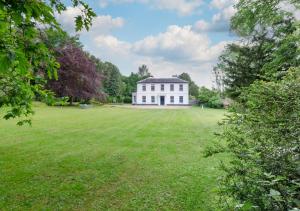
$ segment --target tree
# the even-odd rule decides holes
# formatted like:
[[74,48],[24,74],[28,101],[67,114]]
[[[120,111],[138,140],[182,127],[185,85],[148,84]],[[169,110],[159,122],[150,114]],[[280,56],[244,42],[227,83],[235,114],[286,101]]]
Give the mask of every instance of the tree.
[[240,0],[236,6],[238,11],[232,19],[231,24],[234,31],[243,38],[239,44],[235,43],[227,46],[226,50],[220,57],[220,61],[216,68],[220,72],[224,75],[224,82],[226,89],[226,93],[231,97],[237,99],[241,92],[256,80],[261,80],[270,81],[280,79],[290,67],[296,66],[300,64],[299,49],[297,44],[300,40],[299,35],[299,24],[291,13],[281,9],[283,4],[287,4],[294,5],[299,7],[299,1],[292,1],[272,0],[265,2],[258,0]]
[[226,173],[222,180],[222,186],[221,193],[223,193],[226,199],[233,197],[240,208],[250,210],[296,210],[299,206],[299,185],[300,181],[299,177],[300,129],[300,68],[296,69],[291,69],[287,76],[284,77],[283,80],[272,82],[257,81],[250,85],[249,89],[241,94],[242,103],[238,103],[232,108],[234,112],[228,118],[225,123],[223,132],[220,138],[227,141],[228,146],[227,151],[233,156],[230,164],[222,167]]
[[109,62],[105,62],[103,65],[103,69],[102,70],[104,79],[103,84],[104,90],[107,95],[111,98],[111,101],[115,102],[119,100],[120,101],[122,97],[124,89],[123,81],[122,80],[122,76],[117,66]]
[[135,92],[136,92],[137,84],[138,81],[141,80],[141,79],[137,73],[131,73],[128,77],[124,76],[123,77],[123,82],[125,83],[125,87],[124,94],[125,96],[128,100],[129,102],[129,97],[131,100],[132,93]]
[[131,101],[133,91],[134,92],[136,92],[137,84],[137,82],[144,79],[152,76],[147,66],[146,65],[142,65],[138,70],[138,73],[135,73],[131,72],[131,73],[128,77],[124,76],[123,75],[124,89],[124,99],[126,103],[130,103]]
[[292,1],[272,0],[268,1],[252,0],[240,0],[236,6],[237,12],[231,21],[233,30],[242,37],[243,45],[230,45],[220,59],[218,67],[220,71],[224,71],[226,88],[236,99],[235,105],[231,107],[231,112],[223,124],[223,129],[220,138],[227,141],[226,149],[232,156],[231,163],[223,165],[224,176],[221,180],[221,193],[225,201],[233,202],[233,206],[228,209],[255,210],[297,210],[299,206],[299,145],[300,127],[299,116],[300,100],[299,38],[300,32],[299,23],[291,13],[283,10],[282,4],[300,9],[300,1]]
[[143,65],[138,68],[138,74],[141,79],[143,79],[151,76],[151,75],[148,68],[144,63]]
[[[1,1],[0,6],[0,91],[0,107],[5,106],[9,108],[4,117],[6,119],[25,116],[25,117],[33,113],[31,103],[34,97],[34,93],[38,92],[45,97],[47,94],[43,88],[43,84],[44,80],[40,80],[36,73],[42,69],[48,77],[57,78],[56,70],[59,66],[51,52],[41,40],[40,35],[39,25],[47,26],[58,30],[60,27],[55,18],[55,11],[59,13],[66,9],[65,5],[60,0],[40,1],[31,1],[15,0],[13,1]],[[82,1],[72,0],[73,7],[82,6],[82,14],[76,17],[76,30],[80,30],[84,27],[88,29],[95,14],[88,5]],[[18,122],[21,124],[25,122],[31,123],[29,119],[26,118]],[[36,83],[31,83],[32,80]]]
[[198,97],[199,93],[199,88],[191,78],[189,74],[187,73],[183,73],[178,76],[181,79],[185,80],[189,82],[189,89],[190,95],[196,98]]
[[70,105],[75,100],[84,101],[88,101],[94,98],[100,99],[104,96],[100,91],[101,79],[100,75],[96,72],[96,67],[94,64],[83,51],[83,50],[77,47],[70,45],[65,46],[65,47],[57,49],[56,53],[58,56],[57,60],[60,64],[60,68],[58,71],[58,80],[49,79],[47,86],[50,89],[55,92],[58,97],[69,97]]
[[265,57],[266,50],[258,50],[264,48],[260,45],[257,46],[253,45],[251,46],[235,44],[229,44],[223,54],[219,58],[219,62],[215,69],[220,72],[224,74],[223,82],[224,82],[226,89],[226,94],[231,98],[235,99],[239,96],[243,89],[251,84],[256,80],[261,79],[262,71],[263,64],[265,63],[270,59]]

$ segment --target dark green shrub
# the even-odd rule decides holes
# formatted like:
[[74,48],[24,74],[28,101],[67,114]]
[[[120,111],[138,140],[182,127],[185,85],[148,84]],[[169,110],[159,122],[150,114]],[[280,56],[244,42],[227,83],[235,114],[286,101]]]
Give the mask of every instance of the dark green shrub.
[[132,103],[132,98],[127,96],[125,97],[124,98],[124,103]]
[[224,124],[224,130],[221,137],[228,142],[228,151],[232,153],[234,157],[230,164],[222,167],[226,173],[222,180],[221,192],[225,200],[231,198],[237,201],[237,208],[253,210],[297,210],[300,206],[300,96],[300,68],[291,70],[289,74],[281,81],[273,82],[267,82],[259,81],[250,86],[248,90],[242,94],[240,99],[243,104],[236,104]]
[[214,108],[223,108],[223,102],[221,96],[219,92],[215,90],[211,90],[204,87],[201,87],[199,91],[199,95],[198,97],[199,103],[200,105],[204,105],[205,107]]

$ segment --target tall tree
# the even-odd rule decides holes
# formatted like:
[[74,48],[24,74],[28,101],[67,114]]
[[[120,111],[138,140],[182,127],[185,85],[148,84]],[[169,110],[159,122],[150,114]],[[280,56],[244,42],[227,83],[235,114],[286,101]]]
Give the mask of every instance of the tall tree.
[[138,68],[138,74],[140,78],[146,78],[151,76],[151,75],[148,68],[144,63],[143,65]]
[[300,32],[299,23],[292,14],[283,8],[300,8],[300,2],[295,0],[270,0],[266,1],[256,0],[240,0],[236,6],[237,12],[232,20],[232,29],[241,37],[242,45],[231,45],[227,47],[225,54],[221,56],[218,68],[226,73],[224,81],[227,85],[227,90],[237,99],[227,120],[224,121],[224,128],[221,134],[221,140],[227,140],[227,150],[232,156],[231,162],[223,167],[225,173],[221,183],[223,198],[235,203],[230,209],[237,208],[243,210],[294,210],[299,208],[299,128],[299,104],[300,94],[299,80],[300,76],[299,63],[300,56],[299,45]]
[[97,73],[95,64],[90,60],[83,50],[75,46],[68,45],[63,48],[59,48],[56,52],[58,56],[57,60],[60,64],[60,68],[58,71],[58,80],[49,79],[47,87],[55,92],[58,97],[69,97],[70,105],[75,100],[83,101],[87,101],[93,98],[101,99],[103,95],[100,91],[101,79],[100,75]]
[[189,82],[189,89],[190,95],[196,98],[198,98],[199,92],[199,88],[194,81],[193,81],[188,73],[183,73],[178,76],[181,79],[185,80]]
[[[34,92],[38,92],[43,95],[43,85],[39,84],[43,81],[36,77],[36,72],[43,69],[46,75],[56,78],[57,74],[56,71],[59,66],[51,52],[40,38],[40,31],[38,25],[46,25],[50,27],[58,29],[60,27],[54,15],[57,11],[59,13],[66,9],[65,5],[59,0],[44,1],[40,0],[26,1],[22,0],[6,1],[0,1],[0,93],[0,107],[5,106],[9,108],[7,113],[3,117],[7,119],[18,117],[27,116],[33,113],[31,105],[34,96]],[[87,4],[82,1],[76,0],[71,0],[73,7],[82,6],[82,14],[77,16],[75,20],[76,24],[76,30],[80,30],[84,27],[88,29],[95,14]],[[26,118],[18,122],[20,124],[31,121]],[[29,83],[34,80],[37,83]]]
[[220,61],[216,68],[220,72],[224,75],[224,83],[226,87],[226,92],[233,98],[237,98],[245,87],[246,88],[255,81],[259,79],[269,81],[276,79],[280,79],[290,67],[296,66],[300,64],[299,49],[297,44],[300,40],[299,35],[299,24],[291,13],[284,10],[282,5],[290,3],[290,7],[299,7],[299,2],[295,1],[270,0],[267,4],[257,0],[240,0],[236,6],[239,12],[233,18],[231,24],[234,31],[243,38],[239,44],[237,43],[229,45],[221,56]]
[[103,85],[105,93],[109,96],[114,98],[118,98],[122,97],[123,92],[124,88],[123,82],[122,80],[122,76],[117,66],[109,62],[105,62],[103,66],[103,73],[104,81]]

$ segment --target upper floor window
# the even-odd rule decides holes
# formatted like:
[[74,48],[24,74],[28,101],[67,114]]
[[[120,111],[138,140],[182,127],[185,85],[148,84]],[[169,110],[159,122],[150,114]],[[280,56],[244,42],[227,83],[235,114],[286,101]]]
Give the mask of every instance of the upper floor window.
[[161,91],[164,91],[164,84],[161,84]]
[[155,85],[153,83],[151,86],[151,91],[155,91]]
[[183,103],[183,96],[179,96],[179,102],[182,103]]
[[155,103],[155,96],[151,96],[151,102],[154,103]]
[[174,96],[170,96],[170,102],[173,103],[174,103]]
[[146,85],[143,85],[142,88],[143,91],[146,91]]
[[179,87],[179,91],[183,91],[183,84],[180,84]]
[[142,102],[145,103],[146,103],[146,96],[142,96]]
[[170,84],[170,91],[174,91],[174,84]]

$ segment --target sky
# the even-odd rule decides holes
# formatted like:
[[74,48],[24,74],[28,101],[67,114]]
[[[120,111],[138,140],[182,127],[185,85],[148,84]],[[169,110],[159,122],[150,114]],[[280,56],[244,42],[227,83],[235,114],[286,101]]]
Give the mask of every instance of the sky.
[[[229,21],[236,11],[233,6],[237,0],[85,0],[98,16],[94,18],[92,28],[88,31],[83,31],[79,33],[81,42],[83,43],[85,49],[103,61],[108,61],[118,66],[120,72],[124,75],[128,75],[132,72],[138,72],[138,67],[143,64],[147,65],[151,74],[157,77],[171,77],[185,72],[189,74],[194,81],[200,86],[213,87],[213,76],[212,71],[217,62],[218,57],[222,52],[227,44],[236,40],[238,38],[229,30]],[[67,7],[66,11],[59,15],[57,17],[63,28],[68,32],[73,35],[75,34],[74,25],[74,17],[80,14],[80,8]]]

